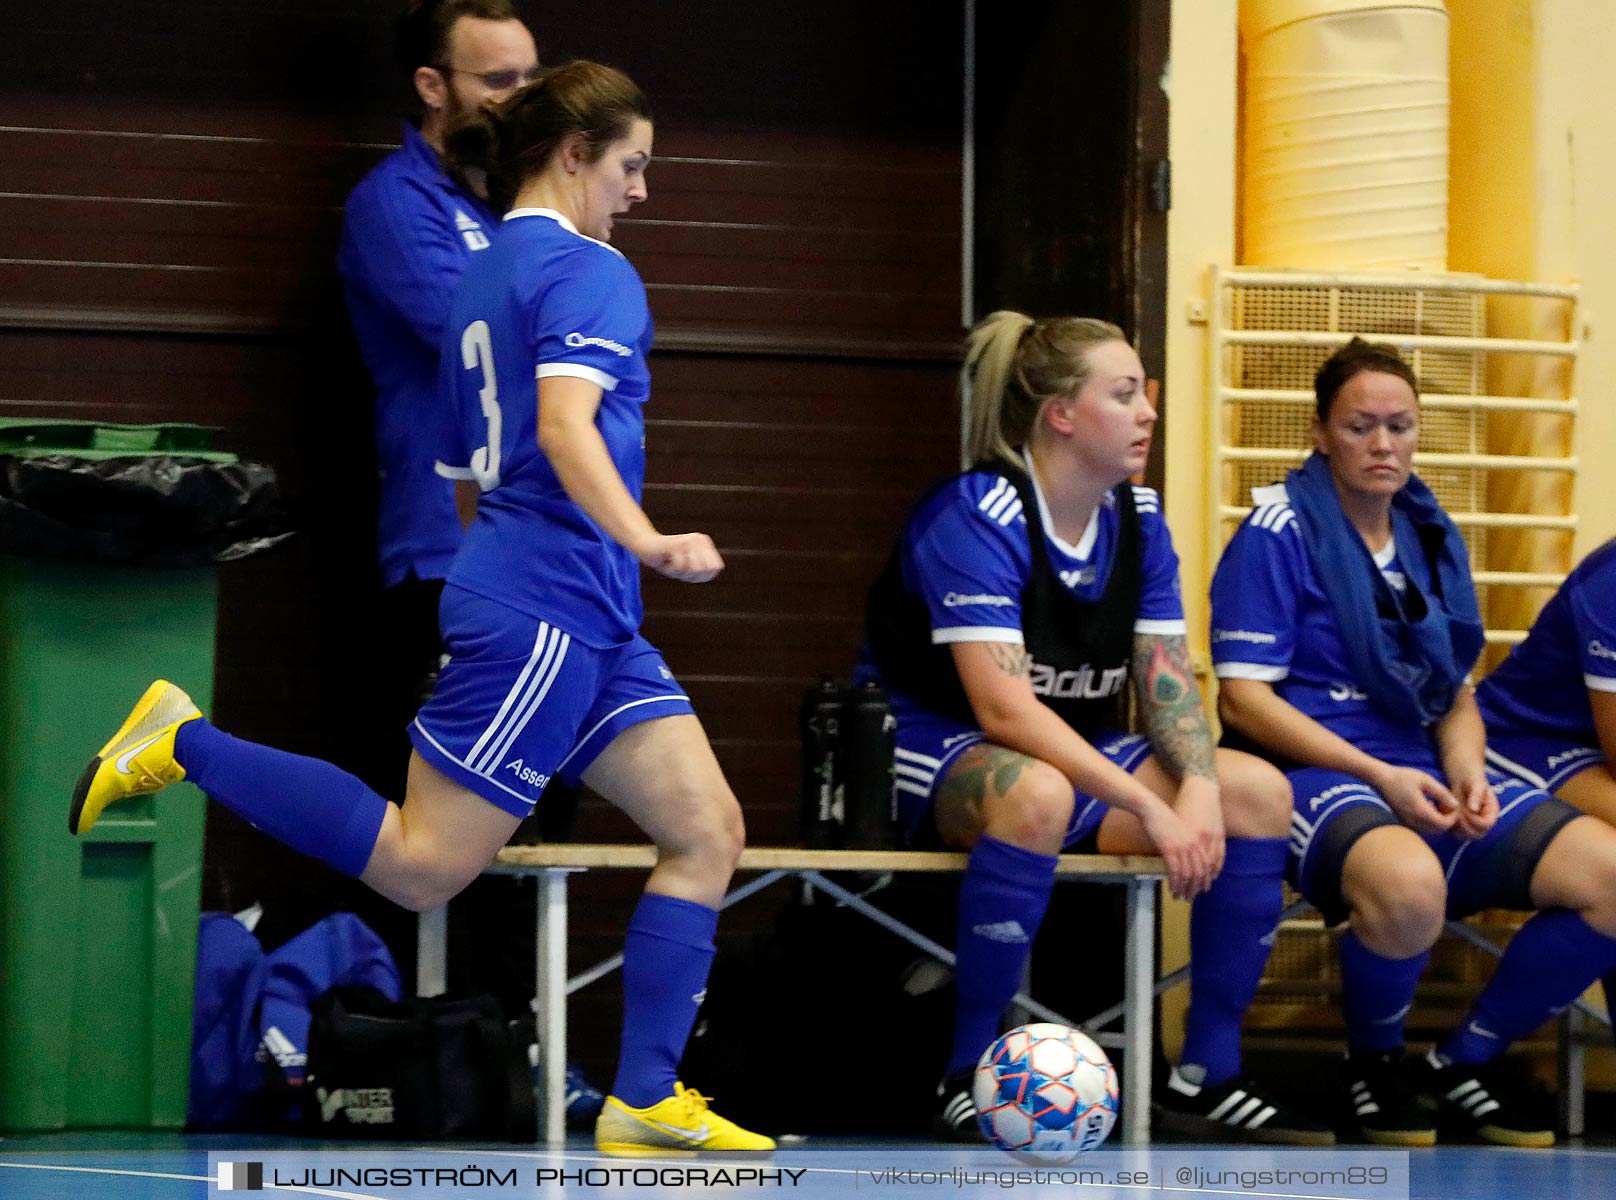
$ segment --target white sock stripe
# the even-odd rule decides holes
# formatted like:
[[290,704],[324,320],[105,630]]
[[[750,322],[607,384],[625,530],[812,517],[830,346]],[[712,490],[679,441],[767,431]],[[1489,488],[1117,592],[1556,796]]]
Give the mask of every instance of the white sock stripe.
[[541,622],[528,660],[509,692],[493,720],[467,754],[467,761],[474,763],[478,761],[489,739],[495,735],[506,719],[511,707],[526,687],[536,664],[544,653],[549,638],[550,628],[547,623]]
[[499,739],[496,750],[491,756],[484,773],[491,774],[495,770],[516,739],[528,724],[548,693],[563,665],[570,642],[570,634],[563,633],[558,640],[553,660],[529,698],[525,700],[515,719],[511,722],[508,731]]

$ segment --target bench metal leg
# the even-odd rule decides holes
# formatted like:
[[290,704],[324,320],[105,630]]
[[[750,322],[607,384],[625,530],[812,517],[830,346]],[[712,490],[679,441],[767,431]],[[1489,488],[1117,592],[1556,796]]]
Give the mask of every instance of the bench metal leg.
[[535,1016],[540,1070],[540,1085],[537,1090],[541,1141],[554,1147],[565,1143],[565,1107],[567,973],[567,888],[569,869],[548,867],[540,872],[537,882],[535,941],[538,1010]]
[[1149,1142],[1150,1133],[1153,1037],[1153,1011],[1156,977],[1155,951],[1157,884],[1154,880],[1132,880],[1128,884],[1126,949],[1125,953],[1124,1018],[1125,1058],[1122,1085],[1123,1115],[1123,1139],[1126,1145],[1140,1145]]
[[1584,1022],[1582,1013],[1574,1007],[1562,1014],[1558,1032],[1559,1047],[1558,1082],[1561,1127],[1568,1136],[1582,1136],[1585,1132],[1585,1047],[1583,1042]]
[[447,904],[419,914],[417,924],[417,965],[415,994],[420,997],[440,996],[446,989],[447,926]]

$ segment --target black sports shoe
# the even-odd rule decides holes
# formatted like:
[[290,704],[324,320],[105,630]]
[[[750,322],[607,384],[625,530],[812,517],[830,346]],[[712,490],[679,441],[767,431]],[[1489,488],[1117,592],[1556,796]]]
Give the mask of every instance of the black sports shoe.
[[971,1092],[972,1072],[968,1071],[945,1077],[937,1086],[937,1105],[932,1118],[933,1135],[940,1139],[961,1142],[983,1143],[987,1140],[980,1126]]
[[1194,1138],[1217,1140],[1241,1140],[1272,1144],[1331,1146],[1337,1142],[1333,1131],[1259,1090],[1251,1081],[1239,1078],[1216,1086],[1202,1086],[1188,1076],[1199,1072],[1199,1068],[1173,1069],[1164,1088],[1159,1089],[1154,1107],[1155,1129]]
[[1421,1104],[1405,1063],[1401,1050],[1385,1052],[1349,1052],[1342,1067],[1350,1124],[1362,1139],[1380,1145],[1404,1147],[1427,1147],[1436,1144],[1436,1128],[1431,1112]]
[[1539,1089],[1518,1078],[1510,1078],[1499,1061],[1481,1065],[1445,1063],[1433,1050],[1420,1060],[1420,1084],[1436,1101],[1441,1123],[1494,1144],[1527,1148],[1547,1148],[1556,1144],[1554,1121],[1547,1115],[1548,1099]]

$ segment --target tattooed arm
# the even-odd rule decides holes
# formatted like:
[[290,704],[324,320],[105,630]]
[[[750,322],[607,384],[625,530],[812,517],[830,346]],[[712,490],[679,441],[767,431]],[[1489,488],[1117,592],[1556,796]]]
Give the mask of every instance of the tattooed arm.
[[1153,752],[1162,766],[1179,779],[1195,776],[1216,782],[1213,740],[1189,660],[1186,640],[1183,635],[1135,634],[1132,668],[1137,698]]
[[1138,813],[1162,802],[1125,771],[1109,761],[1033,693],[1030,678],[1031,660],[1022,645],[993,642],[958,642],[951,646],[958,673],[978,722],[988,741],[1051,765],[1067,776],[1075,787],[1125,811]]
[[[1147,837],[1166,861],[1173,895],[1188,898],[1208,887],[1221,861],[1222,832],[1217,810],[1216,785],[1196,777],[1171,805],[1132,774],[1110,761],[1036,696],[1031,687],[1029,659],[1022,645],[968,641],[951,646],[958,673],[988,743],[1051,766],[1062,773],[1076,789],[1138,819]],[[1011,784],[1003,760],[986,757],[961,764],[960,783],[971,783],[978,813],[990,785],[1001,792]],[[972,808],[968,804],[954,806],[961,821],[972,820]],[[1185,791],[1199,795],[1190,805],[1184,802]]]
[[1210,858],[1211,878],[1220,873],[1225,853],[1225,836],[1212,737],[1189,661],[1186,640],[1182,635],[1134,634],[1133,676],[1141,714],[1157,763],[1180,782],[1171,807],[1204,846]]

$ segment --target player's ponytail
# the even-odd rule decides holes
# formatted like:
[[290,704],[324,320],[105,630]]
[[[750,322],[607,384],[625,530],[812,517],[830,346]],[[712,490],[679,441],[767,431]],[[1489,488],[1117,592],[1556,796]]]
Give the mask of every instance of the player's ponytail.
[[964,368],[972,386],[966,449],[971,462],[1016,461],[1018,451],[1030,438],[1044,403],[1055,396],[1075,395],[1089,376],[1088,349],[1105,342],[1126,340],[1122,330],[1111,323],[1091,318],[1059,317],[1036,320],[1018,311],[1000,310],[987,315],[969,334]]
[[583,136],[585,161],[597,162],[611,143],[627,135],[636,119],[652,120],[649,104],[640,90],[623,72],[596,62],[578,60],[553,68],[500,103],[471,113],[446,135],[445,143],[450,168],[469,180],[484,179],[489,202],[501,212],[508,208],[526,179],[543,171],[566,137],[577,133]]

